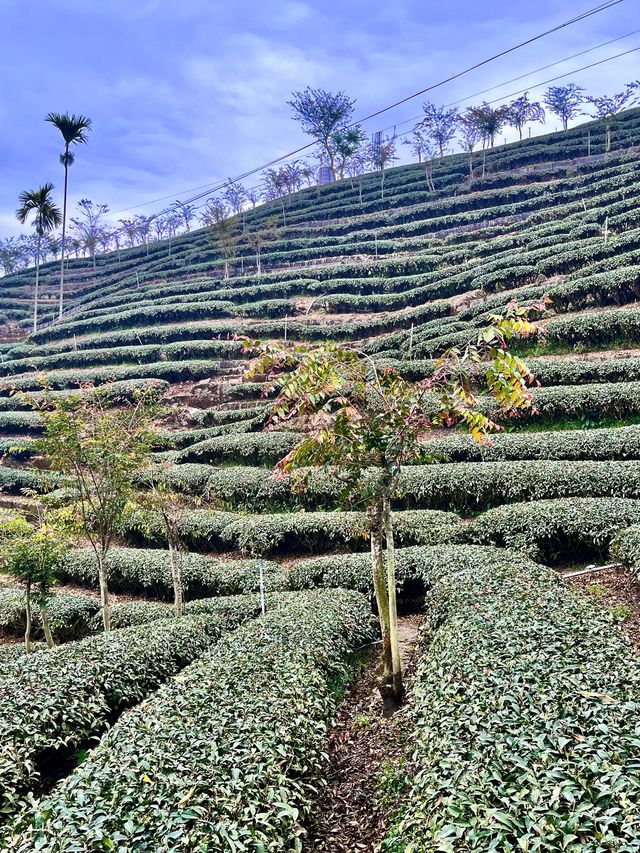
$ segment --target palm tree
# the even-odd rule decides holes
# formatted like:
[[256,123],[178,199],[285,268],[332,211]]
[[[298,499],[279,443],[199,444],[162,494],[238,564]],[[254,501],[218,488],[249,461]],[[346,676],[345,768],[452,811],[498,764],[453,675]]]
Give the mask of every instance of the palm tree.
[[33,222],[37,236],[35,289],[33,323],[33,332],[37,331],[39,287],[39,276],[41,256],[41,248],[42,238],[60,225],[62,218],[59,207],[55,204],[52,198],[53,184],[47,183],[35,190],[23,191],[19,197],[20,206],[16,212],[17,219],[24,225],[32,213],[34,217]]
[[68,185],[68,168],[74,161],[74,156],[70,149],[71,145],[87,143],[88,134],[92,128],[92,120],[84,115],[49,113],[45,119],[56,127],[60,132],[64,140],[65,150],[60,156],[60,161],[64,168],[64,194],[62,224],[61,267],[59,297],[59,318],[62,318],[63,310],[63,302],[66,224]]

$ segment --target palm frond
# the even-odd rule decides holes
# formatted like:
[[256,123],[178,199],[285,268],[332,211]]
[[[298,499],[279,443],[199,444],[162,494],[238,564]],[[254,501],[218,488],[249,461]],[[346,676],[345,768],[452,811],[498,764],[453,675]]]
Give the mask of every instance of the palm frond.
[[59,226],[62,220],[62,216],[60,210],[51,197],[54,187],[52,183],[46,183],[37,189],[23,191],[19,196],[20,207],[16,210],[16,217],[23,225],[33,213],[33,223],[37,233],[42,236]]
[[87,143],[88,135],[92,128],[92,120],[88,117],[81,114],[57,113],[51,112],[45,118],[46,121],[54,125],[60,132],[67,147],[73,144]]

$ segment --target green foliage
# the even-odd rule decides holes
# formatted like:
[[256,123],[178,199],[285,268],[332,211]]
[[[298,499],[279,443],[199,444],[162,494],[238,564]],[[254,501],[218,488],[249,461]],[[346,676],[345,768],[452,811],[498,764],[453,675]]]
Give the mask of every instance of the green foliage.
[[605,850],[634,851],[640,788],[636,766],[638,739],[635,724],[639,678],[637,662],[628,642],[608,617],[558,583],[553,574],[530,562],[507,555],[489,567],[480,563],[443,573],[428,596],[422,640],[424,653],[416,675],[411,762],[416,771],[400,824],[389,834],[386,849],[415,853],[429,849],[444,851],[567,851],[571,853],[594,853]]
[[[215,643],[227,628],[224,617],[207,616],[166,621],[121,630],[67,644],[29,658],[20,659],[0,676],[0,691],[3,713],[0,723],[0,815],[6,818],[19,808],[27,791],[34,789],[46,768],[45,759],[54,749],[69,754],[102,732],[116,714],[140,701]],[[255,596],[244,607],[244,618],[250,618],[257,611]]]
[[[267,590],[276,590],[282,587],[284,580],[278,564],[266,561],[217,559],[199,554],[181,554],[182,577],[187,599],[214,596],[231,596],[259,591],[259,570],[262,565]],[[118,547],[110,550],[106,562],[110,587],[114,592],[146,595],[166,601],[171,600],[173,592],[169,552],[159,549],[126,548]],[[97,583],[97,559],[91,548],[75,549],[67,559],[61,573],[63,579],[92,588]]]
[[640,522],[640,500],[619,498],[569,498],[554,500],[544,500],[504,506],[489,510],[481,515],[467,528],[466,533],[470,541],[501,546],[518,550],[533,558],[545,562],[568,561],[574,562],[581,558],[604,557],[615,534],[621,529]]
[[[343,683],[350,677],[349,652],[372,637],[368,602],[353,591],[320,591],[294,595],[265,617],[227,637],[142,706],[123,717],[77,769],[56,788],[17,819],[9,831],[14,851],[29,851],[34,845],[60,852],[71,844],[89,848],[98,837],[103,846],[115,845],[148,853],[168,844],[190,849],[227,850],[232,843],[236,850],[299,850],[313,792],[322,777],[326,736],[336,704],[334,685]],[[141,773],[140,756],[145,756]]]

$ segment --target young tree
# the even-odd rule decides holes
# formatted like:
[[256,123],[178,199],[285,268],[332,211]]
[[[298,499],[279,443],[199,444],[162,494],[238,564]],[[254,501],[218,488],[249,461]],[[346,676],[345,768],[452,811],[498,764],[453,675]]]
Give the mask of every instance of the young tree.
[[187,232],[189,232],[191,223],[196,216],[194,205],[184,203],[179,200],[175,202],[175,209],[179,216],[181,221]]
[[610,152],[612,127],[615,116],[634,105],[638,100],[640,82],[634,82],[626,85],[624,90],[613,95],[597,97],[587,96],[584,100],[593,106],[591,116],[596,119],[604,120],[605,126],[605,153]]
[[384,185],[386,168],[397,158],[396,149],[396,136],[385,138],[380,144],[374,142],[370,143],[367,149],[367,160],[376,171],[380,171],[381,175],[381,198],[384,199]]
[[98,204],[89,199],[83,198],[78,203],[79,217],[72,218],[71,222],[80,241],[92,258],[94,270],[96,266],[96,255],[97,249],[103,239],[103,234],[105,227],[104,218],[109,211],[109,206],[105,204]]
[[213,197],[208,199],[204,210],[200,217],[202,224],[211,229],[211,233],[217,241],[224,262],[224,279],[229,279],[229,264],[235,253],[235,249],[240,238],[237,219],[229,217],[226,205],[221,199]]
[[[344,483],[346,497],[366,507],[371,541],[372,577],[381,628],[383,681],[399,701],[403,690],[397,627],[392,501],[396,493],[401,466],[428,457],[428,444],[423,441],[430,430],[454,422],[464,425],[478,442],[498,426],[480,411],[472,383],[478,380],[478,366],[486,361],[486,386],[505,412],[532,406],[529,386],[533,379],[526,365],[506,348],[512,336],[531,334],[536,328],[526,319],[527,310],[511,307],[504,316],[494,316],[475,342],[442,358],[432,379],[416,383],[403,379],[392,367],[380,372],[370,355],[334,344],[312,347],[246,341],[246,348],[259,354],[247,373],[248,378],[266,374],[278,394],[266,428],[281,426],[306,432],[300,443],[275,466],[278,473],[297,473],[297,488],[302,488],[313,469],[329,469]],[[387,545],[385,574],[383,543]]]
[[402,144],[410,146],[412,154],[416,157],[419,164],[421,164],[428,151],[430,148],[430,144],[423,130],[419,128],[413,130],[409,139],[405,139]]
[[152,471],[150,478],[150,488],[138,495],[138,504],[143,509],[140,526],[144,529],[149,527],[147,520],[159,519],[163,527],[168,545],[170,567],[174,594],[174,609],[176,617],[182,617],[184,610],[184,593],[181,556],[184,550],[184,545],[181,534],[181,526],[189,507],[186,503],[184,496],[172,490],[168,485],[161,469]]
[[222,196],[227,205],[234,214],[238,214],[242,212],[244,205],[247,200],[247,194],[245,188],[241,183],[232,181],[230,178],[225,184],[223,189]]
[[16,237],[8,237],[0,241],[0,266],[2,266],[4,276],[13,273],[19,267],[20,261],[20,249]]
[[68,171],[75,158],[71,150],[71,145],[85,144],[88,140],[88,135],[93,127],[91,119],[83,115],[50,113],[45,117],[45,121],[50,123],[59,130],[64,142],[64,150],[59,159],[64,168],[64,187],[63,202],[61,266],[59,296],[59,319],[63,315],[65,247],[68,188]]
[[423,104],[424,118],[418,127],[423,128],[429,139],[431,139],[437,147],[439,151],[440,157],[443,157],[446,149],[456,133],[459,121],[459,116],[457,108],[447,109],[444,107],[438,107],[431,103],[427,102]]
[[335,163],[335,153],[332,143],[332,137],[339,128],[345,128],[350,122],[353,112],[355,101],[350,99],[343,91],[332,93],[324,90],[308,87],[303,91],[293,91],[291,100],[287,102],[293,111],[293,117],[301,126],[303,131],[314,138],[322,149],[335,181],[336,176]]
[[334,153],[334,162],[336,171],[336,175],[339,179],[343,179],[345,175],[345,171],[350,160],[360,149],[365,142],[366,136],[361,127],[359,125],[346,129],[338,129],[332,134],[331,141],[331,146]]
[[535,122],[544,123],[545,119],[545,112],[540,103],[534,101],[530,101],[527,92],[510,103],[508,107],[507,118],[507,124],[519,131],[519,139],[522,140],[523,128],[530,122]]
[[157,395],[153,392],[140,393],[133,401],[110,409],[108,393],[97,388],[62,398],[50,398],[45,394],[38,406],[44,429],[44,436],[36,444],[46,458],[52,471],[59,475],[55,485],[68,491],[70,501],[62,517],[72,530],[82,533],[88,539],[97,559],[102,617],[105,631],[110,630],[107,557],[115,537],[132,510],[135,491],[133,479],[148,463],[155,436],[152,426],[153,417],[157,412]]
[[545,93],[543,99],[545,105],[552,113],[561,119],[563,129],[566,131],[568,127],[568,122],[580,114],[580,108],[584,99],[582,94],[584,91],[583,87],[573,83],[562,86],[551,86]]
[[32,651],[31,639],[33,620],[34,591],[46,641],[50,648],[55,646],[49,618],[48,605],[52,593],[51,588],[64,561],[69,545],[66,537],[61,529],[46,519],[40,507],[37,521],[33,522],[21,515],[13,515],[3,520],[0,530],[0,564],[4,572],[12,576],[25,585],[25,647],[27,654]]
[[273,239],[277,232],[277,217],[269,217],[264,226],[257,225],[252,228],[248,228],[245,233],[245,238],[250,247],[252,248],[255,254],[256,266],[256,275],[260,276],[262,271],[261,255],[263,247],[268,241]]
[[132,219],[121,219],[119,221],[122,232],[127,239],[130,248],[134,247],[136,244],[138,236],[138,224]]
[[495,143],[495,137],[499,134],[507,120],[509,108],[505,105],[496,108],[490,107],[492,106],[484,101],[482,105],[468,108],[466,114],[469,122],[474,122],[482,140],[483,148],[493,148]]
[[464,114],[460,116],[459,124],[460,128],[460,136],[463,147],[469,158],[469,174],[471,179],[473,179],[473,153],[476,146],[483,136],[478,121],[478,115],[471,110],[467,110]]
[[33,323],[33,332],[37,332],[40,268],[42,249],[42,240],[60,225],[62,219],[60,210],[52,199],[53,184],[47,182],[36,190],[24,191],[19,196],[20,207],[16,210],[16,216],[19,222],[23,224],[33,215],[33,223],[37,237],[35,260],[36,265]]

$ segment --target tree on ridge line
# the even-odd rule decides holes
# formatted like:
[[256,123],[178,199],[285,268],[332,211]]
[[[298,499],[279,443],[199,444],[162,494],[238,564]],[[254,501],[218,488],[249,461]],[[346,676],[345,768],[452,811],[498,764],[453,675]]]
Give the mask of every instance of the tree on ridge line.
[[45,117],[45,121],[50,123],[60,131],[64,142],[64,150],[59,159],[64,168],[64,182],[62,228],[60,285],[59,292],[59,320],[63,316],[64,287],[64,276],[66,224],[67,216],[68,184],[68,171],[75,159],[74,155],[70,149],[72,145],[85,144],[88,140],[88,134],[92,128],[92,120],[84,115],[64,114],[51,112]]

